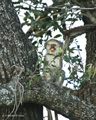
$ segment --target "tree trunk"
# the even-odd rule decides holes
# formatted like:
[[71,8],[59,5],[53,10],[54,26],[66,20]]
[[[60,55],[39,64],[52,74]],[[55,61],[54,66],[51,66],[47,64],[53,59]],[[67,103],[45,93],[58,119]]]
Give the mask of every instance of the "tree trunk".
[[[28,68],[32,70],[32,72],[34,72],[36,64],[37,59],[37,55],[35,50],[34,49],[34,48],[29,42],[25,35],[21,29],[20,23],[18,18],[16,14],[13,6],[11,0],[0,0],[0,84],[8,83],[10,81],[18,80],[18,75],[19,75],[22,69],[25,75],[25,77],[23,74],[23,77],[19,78],[20,79],[22,79],[25,83],[26,86],[26,70]],[[25,103],[21,105],[20,106],[17,111],[17,113],[15,113],[16,111],[16,107],[11,116],[11,113],[13,109],[13,105],[11,108],[0,108],[0,120],[3,120],[9,116],[9,119],[7,120],[11,120],[14,117],[15,120],[22,120],[26,119],[27,120],[43,120],[43,110],[41,105],[38,105],[34,103]],[[29,54],[30,50],[32,54]]]
[[[90,32],[86,33],[87,44],[86,45],[86,58],[87,56],[86,61],[86,72],[88,71],[93,74],[90,76],[89,77],[87,80],[87,85],[86,83],[82,83],[84,84],[80,94],[81,94],[82,98],[83,99],[88,102],[92,103],[92,104],[96,105],[96,30],[91,30],[93,31],[88,31]],[[95,24],[93,20],[93,17],[96,21],[96,10],[87,11],[89,10],[85,11],[83,11],[83,13],[88,15],[89,13],[89,16],[87,17],[84,16],[83,19],[85,25],[92,24],[96,25]],[[91,8],[90,7],[92,8],[94,5],[93,6],[92,1],[90,1],[88,2],[87,0],[87,4],[83,7],[87,7]],[[91,13],[92,17],[90,19],[89,17]],[[88,77],[88,74],[87,75]]]

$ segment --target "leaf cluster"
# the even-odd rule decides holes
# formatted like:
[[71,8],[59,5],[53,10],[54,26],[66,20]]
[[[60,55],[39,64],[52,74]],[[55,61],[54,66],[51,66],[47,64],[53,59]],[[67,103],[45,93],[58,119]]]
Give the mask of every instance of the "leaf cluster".
[[[52,0],[52,4],[50,6],[42,0],[18,0],[18,2],[15,2],[13,3],[17,11],[18,15],[22,14],[21,13],[22,10],[23,12],[23,19],[22,28],[25,26],[29,27],[29,29],[26,34],[32,42],[33,46],[35,46],[39,56],[39,60],[37,61],[37,65],[38,63],[40,67],[40,71],[42,68],[42,64],[44,64],[43,59],[42,61],[43,53],[44,52],[38,52],[38,48],[44,44],[51,36],[51,38],[53,37],[59,39],[60,37],[64,38],[64,32],[67,28],[67,23],[71,23],[69,29],[76,21],[81,20],[82,20],[82,16],[80,14],[80,10],[74,9],[71,3],[71,1],[61,0]],[[74,40],[72,39],[69,43],[67,53],[64,55],[62,55],[62,58],[68,65],[67,69],[69,73],[69,76],[64,76],[64,79],[67,80],[67,84],[74,84],[74,87],[79,87],[77,86],[79,85],[75,86],[75,82],[76,83],[80,84],[81,80],[81,79],[78,74],[79,72],[83,73],[83,69],[82,58],[81,58],[79,53],[75,55],[75,51],[81,51],[80,46],[78,45],[75,47],[70,47]],[[53,32],[58,31],[56,30],[60,31],[55,35],[54,36]],[[63,50],[60,48],[61,54]],[[72,55],[73,53],[74,55]],[[36,77],[35,79],[37,79]]]

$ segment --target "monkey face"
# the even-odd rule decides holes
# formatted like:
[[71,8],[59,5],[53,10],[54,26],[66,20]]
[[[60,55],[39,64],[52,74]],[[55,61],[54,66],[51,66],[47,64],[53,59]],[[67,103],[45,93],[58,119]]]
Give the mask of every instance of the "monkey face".
[[50,40],[49,40],[45,46],[47,51],[47,53],[54,54],[54,55],[59,52],[60,44],[57,40],[52,40],[54,39]]

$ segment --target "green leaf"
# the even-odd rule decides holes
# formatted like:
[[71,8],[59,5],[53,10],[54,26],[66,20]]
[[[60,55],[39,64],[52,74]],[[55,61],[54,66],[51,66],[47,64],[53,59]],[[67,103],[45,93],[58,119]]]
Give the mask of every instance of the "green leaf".
[[79,20],[76,18],[69,18],[65,20],[68,21],[74,21],[74,22]]
[[35,76],[34,79],[36,82],[38,80],[37,76]]
[[68,70],[71,71],[71,66],[69,64]]
[[31,71],[28,67],[27,70],[27,72],[31,74],[32,74],[32,69]]
[[53,37],[55,38],[61,37],[61,34],[57,34],[57,35]]
[[39,41],[39,42],[42,46],[42,42],[43,42],[41,38]]
[[44,66],[47,66],[48,65],[48,61],[44,61]]
[[62,52],[62,48],[60,46],[59,51],[61,54]]
[[49,73],[53,72],[53,70],[49,68],[46,68],[46,72],[51,72]]
[[51,38],[52,36],[51,30],[50,30],[46,32],[46,35],[49,35]]
[[70,60],[68,56],[66,55],[64,55],[64,61],[69,62],[70,62]]
[[34,41],[32,44],[34,47],[37,43],[37,41]]
[[57,66],[52,64],[52,65],[50,66],[55,67]]
[[26,84],[26,88],[30,87],[32,85],[32,81],[30,79]]

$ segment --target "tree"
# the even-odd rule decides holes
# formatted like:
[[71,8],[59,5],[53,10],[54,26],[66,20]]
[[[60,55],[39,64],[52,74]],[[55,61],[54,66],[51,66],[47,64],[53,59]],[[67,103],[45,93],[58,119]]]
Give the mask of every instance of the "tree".
[[[72,120],[79,120],[77,119],[86,120],[91,120],[89,119],[95,120],[96,116],[96,110],[95,101],[96,97],[95,92],[96,91],[95,84],[96,84],[95,79],[96,68],[95,67],[95,57],[96,59],[95,53],[96,49],[95,42],[96,31],[95,18],[96,20],[95,13],[96,10],[95,5],[96,1],[85,0],[85,1],[80,0],[62,1],[64,0],[55,1],[53,0],[53,5],[48,7],[46,3],[42,3],[42,0],[38,1],[32,1],[34,8],[35,9],[31,9],[32,6],[27,7],[19,6],[22,0],[18,2],[16,8],[23,9],[27,9],[24,20],[27,25],[31,25],[31,28],[25,35],[22,30],[17,16],[13,6],[11,0],[0,0],[0,19],[1,17],[0,26],[1,26],[0,33],[0,85],[1,83],[0,90],[0,117],[2,120],[9,117],[10,120],[13,116],[14,119],[39,120],[43,120],[43,111],[42,106],[45,106],[55,111]],[[86,71],[80,79],[76,73],[77,69],[75,65],[73,68],[74,72],[71,72],[70,76],[68,83],[70,83],[70,79],[73,80],[73,79],[80,84],[80,88],[76,90],[72,90],[66,87],[61,88],[53,83],[51,82],[46,82],[46,80],[41,80],[39,74],[38,59],[36,51],[37,46],[34,46],[35,43],[37,43],[34,39],[38,37],[39,44],[43,42],[43,35],[46,35],[46,40],[51,36],[51,32],[50,27],[53,27],[53,30],[59,29],[61,33],[56,36],[54,36],[59,38],[61,34],[65,40],[65,45],[64,49],[62,49],[65,61],[69,63],[69,57],[73,64],[77,62],[77,65],[82,66],[80,60],[79,56],[71,58],[70,53],[68,58],[66,51],[72,52],[75,50],[68,47],[73,42],[73,38],[83,33],[86,33],[87,43],[86,48],[87,54],[86,67]],[[71,21],[73,25],[73,23],[77,20],[82,18],[84,22],[84,26],[79,27],[68,30],[66,28],[66,21]],[[72,10],[80,10],[76,15],[73,19],[74,11],[72,14]],[[36,17],[32,17],[28,12],[28,10],[33,12]],[[27,40],[27,36],[30,36],[30,31],[32,32],[31,40]],[[30,24],[28,20],[27,22],[27,18],[33,20]],[[75,8],[71,8],[74,6],[79,6]],[[68,18],[70,13],[72,17]],[[48,13],[52,14],[50,17]],[[43,10],[39,9],[43,7]],[[79,16],[79,12],[81,13]],[[80,80],[82,79],[82,83]],[[32,40],[32,45],[31,43]]]
[[[23,103],[19,110],[18,108],[20,104],[20,100],[21,99],[24,92],[23,89],[22,85],[24,85],[25,80],[27,76],[25,70],[26,72],[26,68],[30,68],[33,71],[35,71],[35,67],[37,58],[36,52],[33,47],[28,41],[27,38],[21,29],[19,20],[14,9],[11,1],[9,0],[8,1],[4,0],[5,1],[0,1],[1,8],[0,12],[1,16],[1,20],[0,25],[1,26],[0,33],[1,48],[0,65],[0,70],[1,76],[0,78],[1,84],[6,83],[11,83],[8,81],[12,81],[17,82],[13,84],[15,85],[13,89],[14,89],[12,93],[10,94],[13,94],[13,99],[15,100],[14,107],[13,105],[6,108],[6,106],[4,109],[3,104],[2,104],[0,108],[0,119],[2,119],[2,120],[6,118],[7,119],[9,114],[9,119],[11,119],[15,116],[15,119],[20,119],[20,120],[25,118],[29,120],[29,119],[38,120],[42,120],[43,118],[42,106],[41,105],[33,104],[29,102],[27,104],[27,101]],[[17,90],[19,90],[20,95],[18,100],[16,96],[17,92]],[[1,97],[2,101],[1,99],[2,102],[7,101]],[[20,83],[21,77],[22,79],[23,84]],[[29,54],[30,51],[33,51],[33,54]],[[17,113],[18,114],[19,112],[19,116],[16,116]],[[12,117],[11,113],[11,111],[13,115],[14,114]],[[5,91],[2,87],[1,89],[3,90]],[[10,98],[9,102],[11,100],[11,96]],[[6,84],[6,86],[10,86],[8,85]],[[20,76],[20,80],[19,78]],[[12,111],[13,109],[13,113]],[[18,109],[18,113],[17,111]]]

